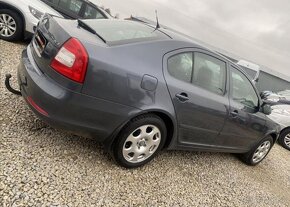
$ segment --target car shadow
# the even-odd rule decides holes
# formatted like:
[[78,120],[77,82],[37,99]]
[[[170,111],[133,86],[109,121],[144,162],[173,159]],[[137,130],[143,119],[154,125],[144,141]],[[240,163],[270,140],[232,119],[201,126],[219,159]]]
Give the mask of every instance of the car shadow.
[[[18,125],[20,126],[18,133],[22,133],[22,150],[24,154],[24,159],[31,159],[31,157],[45,154],[46,158],[51,161],[61,163],[68,163],[75,164],[79,162],[86,163],[85,165],[92,167],[100,165],[106,169],[113,168],[125,169],[116,165],[109,152],[106,151],[102,144],[97,141],[98,140],[78,136],[62,130],[53,128],[48,125],[34,115],[33,113],[24,102],[24,100],[20,100],[24,103],[17,109],[17,113],[22,115],[23,119],[16,120]],[[231,154],[225,153],[202,152],[190,151],[174,151],[164,150],[147,166],[152,166],[159,165],[164,162],[174,165],[179,165],[180,163],[175,161],[184,161],[181,163],[186,163],[195,165],[207,162],[209,165],[213,165],[213,161],[223,165],[227,165],[227,162],[239,162],[237,157]]]

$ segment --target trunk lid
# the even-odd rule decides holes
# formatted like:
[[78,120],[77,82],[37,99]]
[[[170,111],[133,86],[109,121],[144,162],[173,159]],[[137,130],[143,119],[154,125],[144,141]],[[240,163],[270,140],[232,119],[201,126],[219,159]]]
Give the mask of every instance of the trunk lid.
[[53,17],[47,14],[45,14],[43,18],[40,20],[31,43],[32,54],[35,61],[41,71],[46,75],[61,85],[69,89],[73,90],[77,92],[81,92],[82,84],[73,81],[59,73],[50,66],[52,61],[62,46],[67,41],[72,37],[74,37],[80,40],[87,40],[89,39],[97,43],[99,42],[102,43],[102,41],[94,35],[87,31],[78,27],[78,24],[76,20],[69,20],[57,17]]

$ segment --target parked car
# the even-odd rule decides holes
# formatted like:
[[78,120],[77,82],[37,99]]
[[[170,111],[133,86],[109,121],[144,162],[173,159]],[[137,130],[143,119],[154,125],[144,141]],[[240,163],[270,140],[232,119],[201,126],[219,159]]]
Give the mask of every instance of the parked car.
[[40,22],[32,42],[22,53],[22,60],[18,69],[18,81],[23,97],[33,112],[50,125],[69,130],[82,135],[92,137],[103,143],[119,164],[127,168],[138,167],[152,160],[161,149],[178,150],[194,150],[235,153],[241,154],[241,160],[250,165],[256,165],[266,157],[277,138],[279,126],[265,115],[271,112],[270,107],[262,102],[257,90],[246,74],[236,64],[182,36],[168,30],[133,21],[119,20],[69,20],[45,15]]
[[276,93],[271,91],[264,91],[260,93],[260,95],[264,102],[265,102],[271,105],[275,105],[288,104],[290,105],[290,97],[289,90],[285,90]]
[[272,112],[269,116],[272,120],[276,122],[281,126],[281,131],[278,140],[279,144],[285,148],[286,149],[290,150],[290,105],[274,105],[276,106],[272,106]]
[[60,13],[66,18],[75,19],[104,19],[113,18],[107,12],[93,3],[87,0],[41,0],[56,10]]
[[44,13],[48,13],[57,16],[63,16],[49,6],[39,0],[0,0],[0,38],[9,41],[14,41],[29,37],[31,37],[38,22],[41,17]]

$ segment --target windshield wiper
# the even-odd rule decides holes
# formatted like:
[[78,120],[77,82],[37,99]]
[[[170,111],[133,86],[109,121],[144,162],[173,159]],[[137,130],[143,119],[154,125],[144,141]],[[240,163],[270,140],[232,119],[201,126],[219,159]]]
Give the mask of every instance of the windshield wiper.
[[83,21],[79,19],[77,19],[78,25],[80,27],[81,27],[86,30],[94,34],[100,38],[105,44],[106,42],[106,40],[96,32],[93,28]]

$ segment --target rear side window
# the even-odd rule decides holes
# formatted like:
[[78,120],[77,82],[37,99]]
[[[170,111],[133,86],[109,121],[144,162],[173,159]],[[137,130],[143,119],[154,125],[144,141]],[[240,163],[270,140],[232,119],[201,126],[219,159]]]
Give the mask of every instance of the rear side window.
[[193,61],[193,53],[182,53],[169,58],[168,63],[168,72],[174,77],[180,80],[187,82],[191,82],[192,77]]
[[99,10],[89,5],[86,5],[86,10],[85,8],[84,17],[82,18],[87,19],[102,19],[106,18]]
[[73,13],[75,14],[79,14],[80,11],[83,3],[81,0],[59,0],[59,6],[60,8]]
[[243,74],[238,70],[234,68],[231,68],[231,95],[233,100],[239,102],[244,105],[251,108],[255,108],[254,109],[258,107],[259,101],[258,97],[252,85],[245,75]]
[[177,79],[193,84],[212,92],[220,95],[224,94],[225,90],[226,72],[226,63],[218,59],[208,55],[201,53],[196,52],[194,53],[188,52],[190,53],[183,53],[173,56],[168,59],[168,70],[169,74]]

